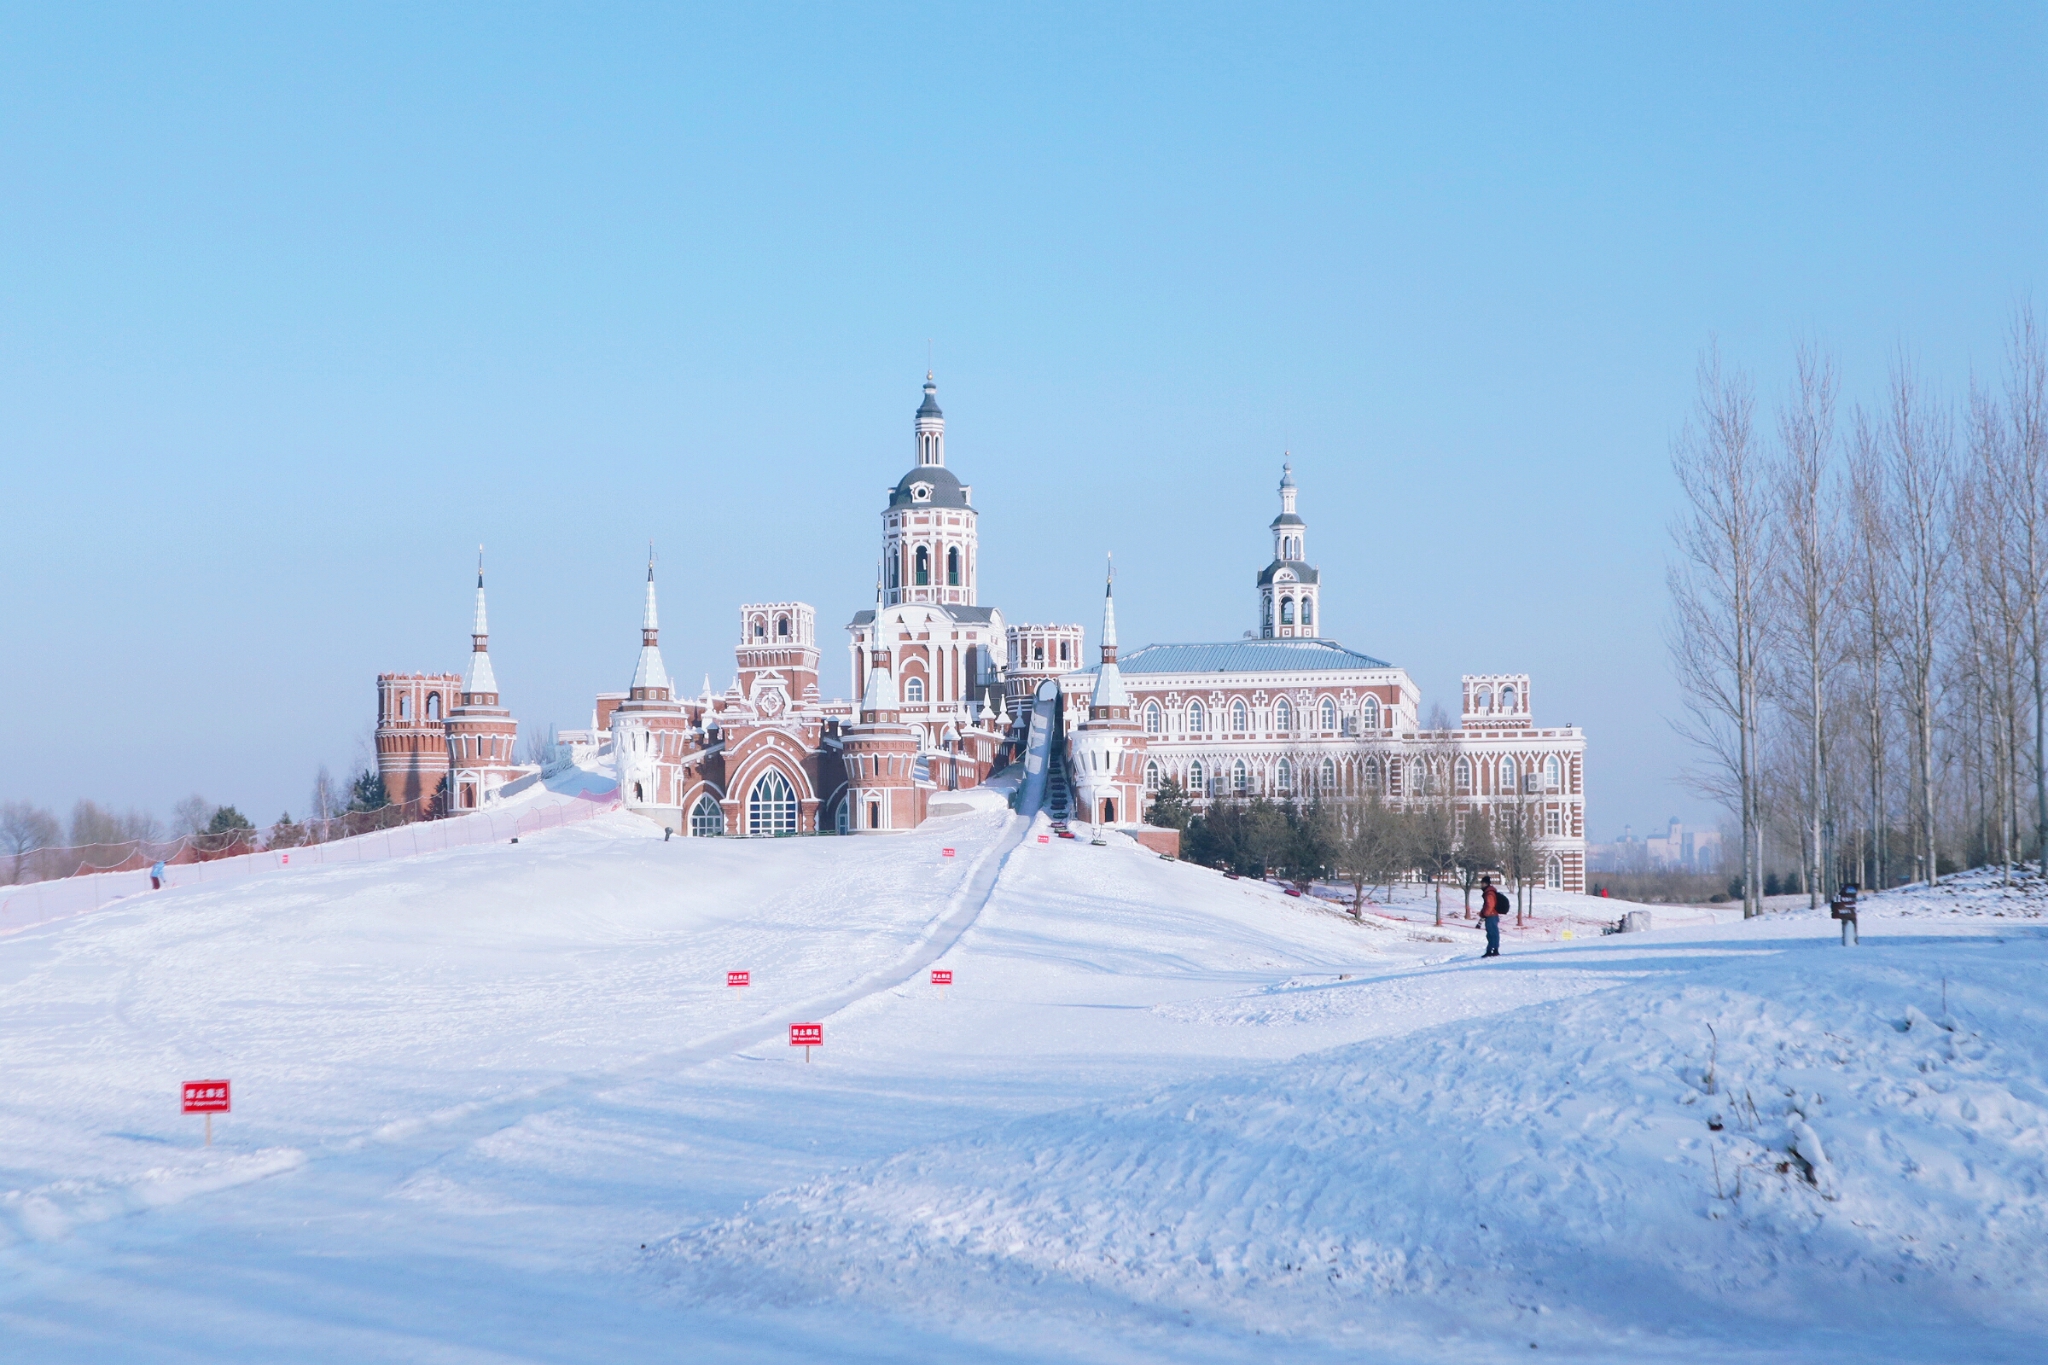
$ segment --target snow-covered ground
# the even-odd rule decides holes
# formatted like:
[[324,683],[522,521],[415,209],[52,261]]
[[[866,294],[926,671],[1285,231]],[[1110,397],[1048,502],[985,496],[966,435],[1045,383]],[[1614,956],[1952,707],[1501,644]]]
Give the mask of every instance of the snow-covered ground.
[[[1591,1360],[2037,1360],[2048,1354],[2048,928],[2038,882],[2008,893],[1985,878],[1877,900],[1852,951],[1821,915],[1661,914],[1655,933],[1599,936],[1625,904],[1537,894],[1536,920],[1483,963],[1475,926],[1408,891],[1356,924],[1332,906],[1155,857],[1127,843],[1049,840],[1000,809],[979,809],[898,838],[670,842],[630,815],[396,863],[279,872],[146,898],[0,941],[0,1355],[25,1361],[1224,1360],[1493,1360],[1541,1354]],[[179,1081],[228,1076],[236,1096],[210,1150],[176,1106]],[[823,1021],[827,1044],[807,1063],[784,1039],[791,1021]]]

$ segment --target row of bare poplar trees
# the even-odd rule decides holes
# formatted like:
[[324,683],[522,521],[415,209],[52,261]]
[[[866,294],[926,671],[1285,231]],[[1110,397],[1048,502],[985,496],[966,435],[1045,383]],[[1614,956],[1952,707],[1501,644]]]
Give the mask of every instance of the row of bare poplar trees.
[[1902,355],[1873,403],[1841,410],[1834,361],[1807,347],[1762,426],[1751,381],[1708,351],[1699,365],[1697,409],[1672,448],[1685,504],[1673,527],[1671,655],[1687,706],[1678,728],[1702,758],[1688,776],[1740,821],[1744,914],[1758,914],[1766,862],[1793,861],[1811,901],[1840,879],[1878,886],[1938,877],[1948,868],[2039,859],[2048,814],[2048,361],[2030,306],[2014,314],[1999,375],[1957,396],[1937,392]]

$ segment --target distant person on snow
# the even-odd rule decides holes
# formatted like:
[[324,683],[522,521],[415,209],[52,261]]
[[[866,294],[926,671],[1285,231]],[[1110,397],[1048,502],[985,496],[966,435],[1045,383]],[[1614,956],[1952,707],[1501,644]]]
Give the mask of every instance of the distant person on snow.
[[1500,919],[1509,909],[1508,898],[1492,884],[1491,876],[1482,878],[1482,902],[1480,918],[1486,932],[1487,946],[1484,957],[1500,956]]
[[166,873],[166,864],[160,859],[152,865],[150,872],[152,890],[158,890],[162,888],[164,877]]

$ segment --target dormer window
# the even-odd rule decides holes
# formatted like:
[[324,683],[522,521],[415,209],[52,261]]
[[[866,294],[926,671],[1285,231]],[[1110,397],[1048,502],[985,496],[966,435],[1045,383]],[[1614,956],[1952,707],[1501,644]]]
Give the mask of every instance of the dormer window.
[[929,502],[932,492],[932,485],[924,483],[912,484],[911,493],[914,502]]

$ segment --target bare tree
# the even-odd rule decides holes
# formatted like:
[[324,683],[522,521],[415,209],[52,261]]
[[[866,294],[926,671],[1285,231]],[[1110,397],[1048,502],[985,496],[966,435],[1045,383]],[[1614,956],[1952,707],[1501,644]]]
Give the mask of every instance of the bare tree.
[[1866,761],[1869,869],[1864,881],[1877,887],[1889,886],[1886,718],[1887,643],[1896,593],[1895,562],[1889,551],[1890,501],[1877,436],[1866,416],[1859,411],[1849,475],[1851,516],[1854,528],[1848,578],[1848,593],[1856,638],[1857,680],[1861,704]]
[[1762,488],[1764,474],[1753,431],[1753,397],[1746,377],[1723,371],[1717,353],[1711,350],[1700,360],[1698,412],[1674,444],[1671,460],[1687,506],[1671,531],[1679,554],[1668,574],[1675,612],[1669,638],[1674,667],[1686,699],[1687,719],[1676,725],[1681,735],[1704,752],[1710,768],[1694,775],[1697,787],[1736,806],[1742,827],[1744,915],[1760,914],[1761,853],[1758,770],[1760,660],[1767,626],[1764,595],[1771,569],[1771,547]]
[[1914,729],[1916,851],[1929,884],[1939,882],[1934,756],[1938,651],[1948,622],[1951,564],[1954,552],[1952,428],[1948,414],[1929,400],[1911,365],[1903,357],[1893,368],[1882,428],[1886,476],[1894,512],[1888,538],[1898,577],[1899,607],[1894,647],[1901,673],[1902,691]]
[[1775,482],[1780,515],[1773,587],[1779,597],[1775,635],[1787,650],[1787,691],[1797,696],[1792,708],[1803,734],[1806,764],[1800,795],[1804,808],[1804,861],[1810,908],[1817,908],[1826,875],[1825,819],[1828,807],[1827,766],[1828,730],[1827,682],[1837,654],[1839,587],[1837,561],[1840,527],[1830,475],[1835,443],[1834,422],[1836,383],[1831,359],[1802,346],[1793,391],[1778,415],[1782,455]]
[[181,800],[173,807],[172,830],[174,835],[193,835],[206,833],[216,805],[197,793]]
[[2015,552],[2028,633],[2027,646],[2033,705],[2033,764],[2035,819],[2035,855],[2040,867],[2048,871],[2048,748],[2048,676],[2044,676],[2044,602],[2048,602],[2048,350],[2030,304],[2017,309],[2009,335],[2004,414],[2007,425],[2005,472],[2006,493],[2015,524]]
[[21,882],[25,862],[31,853],[53,846],[60,836],[60,826],[52,814],[27,802],[0,802],[0,847],[11,859],[10,882]]

